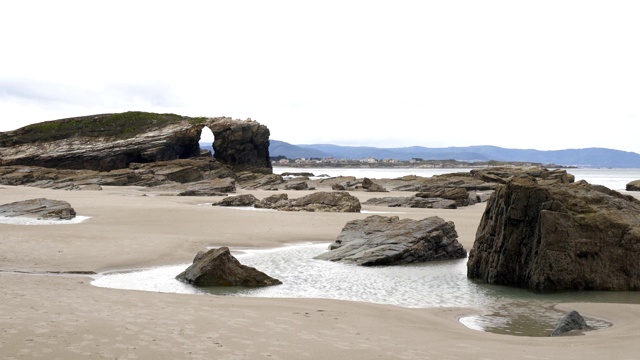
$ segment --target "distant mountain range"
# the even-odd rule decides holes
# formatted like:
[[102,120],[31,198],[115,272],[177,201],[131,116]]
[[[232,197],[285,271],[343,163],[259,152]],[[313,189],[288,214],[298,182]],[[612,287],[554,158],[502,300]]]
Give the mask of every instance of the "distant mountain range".
[[[415,146],[399,148],[388,148],[345,146],[326,144],[296,145],[276,140],[270,140],[269,152],[271,157],[283,156],[289,159],[304,158],[325,158],[348,159],[355,160],[365,158],[407,160],[418,158],[426,160],[455,160],[472,162],[479,161],[532,162],[546,164],[583,167],[640,168],[640,154],[604,148],[592,148],[545,151],[529,149],[510,149],[493,146],[481,146],[430,148]],[[211,148],[210,145],[202,148]]]

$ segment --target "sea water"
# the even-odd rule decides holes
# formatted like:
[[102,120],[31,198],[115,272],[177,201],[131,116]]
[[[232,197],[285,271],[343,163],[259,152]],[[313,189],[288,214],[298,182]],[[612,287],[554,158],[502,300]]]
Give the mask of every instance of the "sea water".
[[[354,176],[357,178],[362,178],[366,177],[374,179],[389,178],[396,178],[408,175],[413,175],[425,177],[430,177],[436,175],[459,172],[469,172],[472,168],[306,168],[274,167],[272,171],[276,174],[303,172],[308,172],[318,176],[327,176],[331,177],[342,176]],[[575,176],[575,181],[585,180],[592,184],[602,185],[614,190],[620,191],[626,189],[626,184],[632,181],[640,180],[640,169],[634,168],[615,168],[611,169],[593,168],[566,168],[566,172]]]
[[[469,316],[462,317],[460,321],[469,328],[503,334],[533,336],[548,336],[556,324],[566,314],[555,309],[554,305],[561,302],[607,302],[640,304],[640,292],[566,292],[550,294],[538,294],[522,289],[478,283],[466,277],[466,259],[397,266],[365,267],[314,259],[316,255],[328,250],[328,244],[317,244],[307,243],[271,249],[236,250],[232,253],[243,264],[254,267],[282,281],[282,285],[260,288],[221,288],[201,289],[176,281],[174,277],[190,265],[182,264],[142,270],[98,275],[92,283],[97,286],[114,288],[220,296],[236,296],[284,298],[325,298],[394,305],[412,308],[445,307],[460,307],[472,309]],[[407,175],[431,176],[446,173],[471,170],[467,169],[308,169],[274,168],[274,173],[306,171],[315,175],[368,177],[373,178],[392,178]],[[622,191],[628,182],[640,179],[640,169],[567,169],[576,179]],[[595,319],[587,319],[588,324],[595,328],[607,327],[608,323]]]

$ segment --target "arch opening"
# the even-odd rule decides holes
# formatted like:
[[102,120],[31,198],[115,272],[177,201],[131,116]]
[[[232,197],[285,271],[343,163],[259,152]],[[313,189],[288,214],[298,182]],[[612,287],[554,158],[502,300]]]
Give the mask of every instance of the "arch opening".
[[213,147],[213,142],[214,144],[215,137],[212,131],[208,126],[204,126],[202,130],[201,131],[200,139],[199,140],[199,144],[201,151],[209,151],[212,157],[215,152],[215,151]]

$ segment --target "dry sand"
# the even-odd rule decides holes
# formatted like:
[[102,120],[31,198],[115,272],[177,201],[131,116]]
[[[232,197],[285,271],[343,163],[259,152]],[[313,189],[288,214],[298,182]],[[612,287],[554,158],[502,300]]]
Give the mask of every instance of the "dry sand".
[[[111,187],[101,191],[57,191],[23,187],[0,186],[0,204],[40,197],[69,201],[79,215],[92,217],[81,224],[32,226],[0,224],[0,356],[4,359],[64,359],[87,358],[124,359],[509,359],[640,359],[640,305],[608,304],[560,304],[563,310],[575,309],[586,316],[610,321],[614,326],[579,336],[552,338],[499,335],[468,329],[458,321],[459,317],[475,313],[474,309],[444,308],[414,309],[347,301],[311,299],[275,299],[171,294],[92,287],[90,277],[78,275],[55,275],[48,272],[119,270],[190,262],[196,252],[208,246],[253,247],[272,247],[287,243],[333,241],[347,221],[368,216],[364,214],[247,211],[206,206],[216,198],[166,196],[136,187]],[[418,219],[435,215],[454,222],[461,242],[466,249],[471,249],[484,204],[453,210],[411,209],[367,207],[363,210],[397,212],[398,216]],[[274,192],[252,191],[259,199]],[[381,195],[355,192],[361,199]],[[289,192],[291,198],[301,196],[309,192]],[[401,193],[389,193],[384,196],[407,196]]]

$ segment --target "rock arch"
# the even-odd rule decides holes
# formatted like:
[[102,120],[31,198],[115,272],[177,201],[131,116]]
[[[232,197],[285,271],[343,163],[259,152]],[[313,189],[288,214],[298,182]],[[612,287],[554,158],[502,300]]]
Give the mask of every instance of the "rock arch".
[[57,120],[34,124],[9,132],[0,133],[0,165],[24,165],[66,169],[84,169],[104,171],[126,168],[133,162],[145,163],[195,157],[200,155],[199,140],[203,127],[208,127],[214,135],[215,159],[237,171],[249,170],[267,173],[272,172],[268,149],[270,132],[267,127],[251,120],[234,120],[228,117],[206,118],[194,118],[171,114],[160,114],[140,112],[112,113]]

